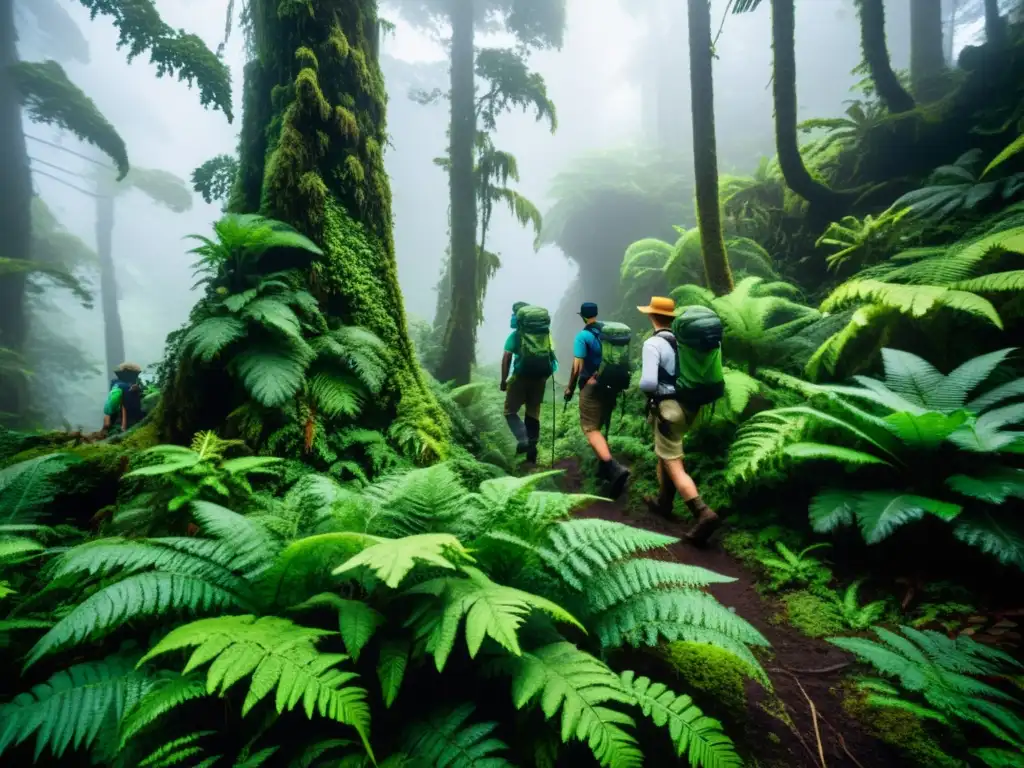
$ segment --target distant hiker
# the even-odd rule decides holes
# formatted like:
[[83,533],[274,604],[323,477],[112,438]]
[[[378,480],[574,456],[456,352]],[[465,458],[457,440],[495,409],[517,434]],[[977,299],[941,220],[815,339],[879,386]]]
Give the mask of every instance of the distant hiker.
[[691,306],[678,313],[671,298],[653,297],[648,305],[637,309],[649,317],[656,332],[643,344],[640,388],[648,397],[648,420],[654,427],[654,443],[658,464],[659,495],[644,499],[651,511],[671,518],[674,498],[677,491],[696,520],[696,525],[685,536],[695,544],[704,544],[718,525],[718,515],[701,499],[694,481],[685,471],[683,460],[683,437],[704,407],[721,397],[724,392],[721,364],[722,327],[718,315],[704,306]]
[[103,434],[107,433],[117,417],[116,424],[124,431],[139,422],[144,415],[142,407],[142,390],[139,380],[141,367],[134,363],[124,362],[114,371],[115,377],[111,382],[111,387],[104,408]]
[[[603,370],[603,348],[609,347],[608,343],[603,343],[602,328],[612,326],[618,328],[620,324],[602,324],[597,321],[598,309],[596,303],[586,302],[581,305],[579,316],[584,320],[584,328],[578,332],[574,340],[574,361],[569,383],[564,393],[566,402],[570,401],[578,384],[580,391],[579,407],[581,428],[600,463],[598,469],[598,478],[608,484],[608,496],[613,499],[621,496],[629,477],[629,471],[613,459],[605,437],[601,431],[611,418],[617,392],[629,386],[629,372],[627,363],[624,385],[621,380],[621,371],[607,367]],[[625,325],[620,327],[625,329],[627,350],[630,331]],[[614,356],[609,349],[609,358]]]
[[[546,309],[520,302],[513,305],[512,330],[505,343],[501,367],[501,391],[506,392],[504,414],[509,427],[517,442],[517,454],[526,454],[526,462],[536,463],[540,428],[540,414],[548,380],[558,368],[550,332],[550,316]],[[520,418],[519,411],[525,406],[525,420]]]

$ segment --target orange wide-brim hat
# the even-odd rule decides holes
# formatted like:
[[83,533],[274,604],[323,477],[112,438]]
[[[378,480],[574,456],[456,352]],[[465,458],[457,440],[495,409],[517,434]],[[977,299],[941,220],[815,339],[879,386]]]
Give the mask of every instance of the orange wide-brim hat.
[[650,315],[651,314],[669,316],[676,316],[677,312],[674,300],[666,297],[658,297],[656,296],[651,298],[649,305],[645,306],[637,306],[639,312]]

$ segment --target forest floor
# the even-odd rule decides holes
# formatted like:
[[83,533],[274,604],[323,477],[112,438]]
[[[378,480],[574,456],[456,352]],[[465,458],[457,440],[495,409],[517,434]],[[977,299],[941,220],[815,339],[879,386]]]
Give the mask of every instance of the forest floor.
[[[780,611],[769,598],[762,597],[755,588],[757,578],[717,544],[718,533],[706,548],[697,548],[683,541],[667,548],[660,557],[705,568],[737,579],[733,583],[711,585],[710,592],[721,602],[756,627],[771,642],[770,657],[762,660],[775,690],[770,694],[754,681],[747,681],[748,708],[745,741],[761,766],[800,768],[892,768],[907,765],[891,748],[864,732],[843,708],[839,686],[853,657],[822,641],[809,638],[790,627],[772,620]],[[682,518],[676,523],[645,512],[629,513],[625,495],[615,502],[598,502],[578,512],[576,516],[597,518],[624,523],[679,538],[690,523]],[[578,464],[571,459],[555,465],[566,472],[562,479],[564,491],[578,492],[582,485]]]

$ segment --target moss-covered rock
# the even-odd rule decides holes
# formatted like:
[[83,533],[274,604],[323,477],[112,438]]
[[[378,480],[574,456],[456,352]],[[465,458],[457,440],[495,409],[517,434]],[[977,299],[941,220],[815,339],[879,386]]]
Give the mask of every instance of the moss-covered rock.
[[785,610],[778,618],[782,622],[787,623],[809,637],[818,638],[842,634],[846,629],[841,619],[837,614],[833,604],[825,598],[809,590],[797,590],[783,595],[781,599]]
[[664,660],[677,672],[680,681],[676,692],[689,694],[704,712],[723,721],[741,725],[747,718],[747,702],[745,683],[749,673],[747,667],[733,655],[714,646],[684,642],[672,642],[663,649]]

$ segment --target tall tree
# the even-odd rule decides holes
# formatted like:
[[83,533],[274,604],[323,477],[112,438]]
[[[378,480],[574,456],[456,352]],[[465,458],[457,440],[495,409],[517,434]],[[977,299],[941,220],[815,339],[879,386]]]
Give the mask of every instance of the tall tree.
[[166,171],[133,167],[122,181],[117,180],[113,174],[100,171],[97,176],[95,193],[97,254],[100,274],[100,296],[104,327],[106,369],[108,373],[125,360],[125,340],[118,302],[120,297],[117,286],[116,267],[113,250],[116,198],[132,190],[140,191],[153,201],[175,212],[184,212],[192,208],[192,194],[184,181]]
[[942,76],[945,69],[945,57],[943,49],[943,36],[942,3],[935,0],[911,0],[910,10],[911,18],[911,86],[914,96],[922,102],[933,101],[942,94]]
[[[129,170],[123,142],[85,94],[70,81],[57,61],[47,61],[38,64],[18,61],[14,0],[0,0],[0,188],[5,192],[0,204],[0,224],[6,236],[4,257],[27,262],[33,260],[30,247],[32,186],[21,118],[23,104],[31,121],[55,125],[71,132],[111,156],[117,164],[122,177]],[[128,47],[128,61],[147,51],[160,76],[169,73],[199,88],[201,104],[221,109],[231,118],[230,74],[226,65],[195,36],[175,30],[163,22],[151,0],[134,0],[129,14],[121,4],[103,0],[77,0],[94,15],[110,16],[119,31],[119,47]],[[26,277],[23,272],[0,279],[0,346],[20,356],[29,330],[25,306]],[[28,403],[24,379],[0,373],[0,412],[16,424],[25,415]],[[18,9],[37,15],[46,34],[55,32],[51,21],[60,10],[51,0],[34,0]]]
[[[781,170],[788,186],[812,205],[833,213],[839,209],[846,197],[834,191],[811,176],[804,163],[799,148],[797,125],[798,108],[796,79],[795,36],[795,0],[771,0],[772,26],[772,42],[774,58],[773,87],[776,145]],[[761,0],[741,0],[734,8],[735,14],[751,11],[760,5]]]
[[450,189],[450,215],[451,305],[442,357],[436,373],[441,380],[467,384],[475,357],[476,334],[479,320],[477,297],[480,285],[480,271],[476,240],[478,217],[474,173],[474,147],[477,137],[474,29],[481,26],[502,27],[513,33],[524,48],[560,47],[565,25],[565,0],[400,0],[399,9],[409,21],[423,25],[434,25],[439,20],[447,21],[451,29],[451,120],[449,133]]
[[[305,270],[305,279],[332,327],[358,326],[375,334],[387,347],[389,361],[384,389],[362,413],[366,424],[384,429],[393,422],[401,422],[437,455],[450,438],[450,425],[423,378],[410,341],[394,255],[390,187],[384,168],[386,93],[377,57],[379,22],[375,0],[321,0],[296,15],[294,7],[275,0],[250,0],[247,7],[250,59],[245,68],[244,109],[239,149],[239,172],[228,206],[233,213],[258,213],[290,225],[318,245],[323,254]],[[162,407],[160,430],[173,440],[188,439],[196,430],[222,427],[229,414],[239,406],[232,389],[208,385],[219,375],[218,360],[209,364],[181,359]],[[298,267],[294,261],[276,264],[276,270]]]
[[900,82],[892,68],[886,41],[884,0],[857,0],[860,19],[861,43],[863,56],[880,99],[889,111],[895,114],[909,111],[915,108],[914,100]]
[[718,296],[730,293],[734,286],[725,246],[719,203],[717,150],[715,128],[713,73],[713,46],[711,26],[710,0],[688,0],[689,43],[694,165],[697,210],[705,272],[709,288]]

